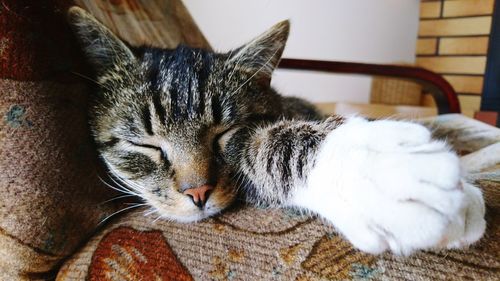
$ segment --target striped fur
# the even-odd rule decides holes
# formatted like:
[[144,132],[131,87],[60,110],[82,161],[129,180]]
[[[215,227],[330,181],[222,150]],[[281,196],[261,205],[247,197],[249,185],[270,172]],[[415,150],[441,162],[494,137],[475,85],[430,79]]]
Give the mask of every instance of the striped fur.
[[[125,187],[140,196],[165,218],[186,221],[198,220],[221,211],[235,199],[239,179],[255,183],[256,190],[245,189],[246,197],[252,202],[279,203],[288,193],[288,189],[297,182],[304,180],[312,155],[321,140],[334,126],[331,122],[299,122],[278,120],[317,120],[320,116],[310,104],[298,99],[281,97],[270,86],[270,77],[282,54],[288,34],[289,22],[279,23],[262,35],[240,48],[225,54],[181,46],[173,50],[143,47],[132,52],[106,28],[81,9],[73,8],[70,13],[70,19],[83,44],[84,50],[98,73],[99,92],[91,112],[91,126],[102,157],[113,175],[123,182]],[[203,210],[198,209],[182,191],[188,188],[200,186],[208,183],[216,186]]]
[[342,124],[342,118],[330,118],[324,121],[314,121],[284,120],[253,129],[241,129],[233,135],[226,145],[225,150],[225,157],[232,167],[236,167],[241,177],[239,183],[243,189],[241,193],[247,201],[257,205],[279,207],[287,204],[294,189],[304,187],[310,170],[314,166],[317,149],[329,133],[338,126]]

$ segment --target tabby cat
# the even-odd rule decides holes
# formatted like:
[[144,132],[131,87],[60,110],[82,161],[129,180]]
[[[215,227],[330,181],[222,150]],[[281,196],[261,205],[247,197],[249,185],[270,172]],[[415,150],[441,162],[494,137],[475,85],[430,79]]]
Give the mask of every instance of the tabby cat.
[[459,159],[443,141],[433,140],[428,129],[414,123],[383,120],[370,122],[361,118],[322,118],[312,105],[302,100],[280,96],[270,86],[271,76],[281,57],[289,33],[289,23],[285,20],[243,46],[228,53],[215,53],[211,51],[180,46],[172,50],[144,47],[133,51],[83,9],[71,8],[69,16],[89,61],[95,67],[99,89],[95,105],[91,110],[91,127],[101,156],[113,176],[118,179],[133,193],[139,196],[165,219],[187,222],[197,221],[221,212],[239,197],[249,202],[274,207],[293,207],[317,214],[334,225],[355,247],[370,253],[379,253],[389,250],[397,254],[408,254],[418,249],[463,247],[479,240],[485,231],[484,204],[480,190],[462,180]]

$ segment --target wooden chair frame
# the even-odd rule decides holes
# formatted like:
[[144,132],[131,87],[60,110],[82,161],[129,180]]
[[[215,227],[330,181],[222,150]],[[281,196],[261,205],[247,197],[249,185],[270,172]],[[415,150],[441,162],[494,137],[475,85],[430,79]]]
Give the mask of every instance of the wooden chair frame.
[[417,67],[376,64],[329,61],[308,60],[285,58],[281,60],[278,67],[284,69],[289,69],[315,71],[333,73],[356,74],[380,76],[387,76],[411,80],[422,85],[424,91],[431,93],[437,105],[438,114],[457,113],[461,112],[458,98],[456,93],[452,86],[440,75],[425,69]]

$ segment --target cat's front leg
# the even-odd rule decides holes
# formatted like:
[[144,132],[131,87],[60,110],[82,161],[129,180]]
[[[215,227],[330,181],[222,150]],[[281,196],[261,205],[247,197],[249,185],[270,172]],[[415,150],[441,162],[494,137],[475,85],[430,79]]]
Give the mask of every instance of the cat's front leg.
[[285,121],[250,131],[242,131],[230,140],[230,160],[251,185],[245,185],[248,198],[253,202],[263,202],[269,205],[299,207],[316,213],[328,220],[357,248],[370,253],[380,253],[386,250],[399,254],[408,254],[418,249],[463,247],[476,241],[483,235],[485,227],[484,214],[484,204],[480,190],[462,180],[458,157],[443,142],[432,140],[430,132],[421,125],[406,122],[386,121],[369,122],[361,118],[350,118],[343,123],[331,119],[323,122]]
[[484,213],[485,209],[482,195],[479,189],[472,185],[463,181],[458,156],[450,150],[444,142],[431,139],[431,133],[425,127],[413,123],[384,120],[369,122],[361,118],[352,118],[328,134],[318,150],[314,166],[309,173],[305,187],[297,189],[289,204],[314,211],[333,223],[338,230],[357,248],[370,253],[380,253],[386,250],[399,254],[408,254],[419,249],[464,247],[480,239],[485,231]]

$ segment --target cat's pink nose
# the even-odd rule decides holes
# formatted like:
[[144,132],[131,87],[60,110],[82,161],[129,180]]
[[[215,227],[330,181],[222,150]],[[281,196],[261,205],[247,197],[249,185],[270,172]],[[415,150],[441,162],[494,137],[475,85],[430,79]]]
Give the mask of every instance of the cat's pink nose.
[[197,207],[201,209],[205,204],[209,197],[210,193],[214,188],[212,185],[206,184],[205,185],[199,186],[199,187],[186,189],[186,190],[182,193],[191,197],[193,202]]

